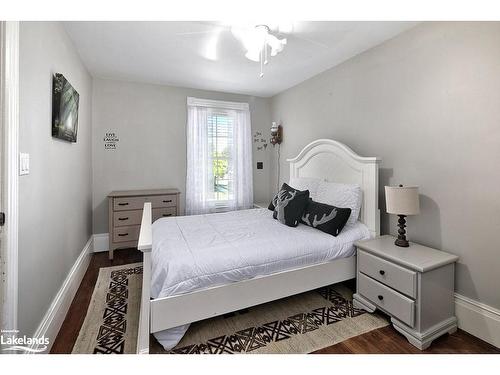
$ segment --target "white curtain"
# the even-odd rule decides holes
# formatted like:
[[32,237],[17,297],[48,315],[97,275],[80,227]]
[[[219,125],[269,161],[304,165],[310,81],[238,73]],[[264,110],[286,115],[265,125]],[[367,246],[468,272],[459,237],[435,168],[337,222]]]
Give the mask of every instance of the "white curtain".
[[247,209],[253,207],[253,181],[252,158],[252,149],[251,126],[250,115],[249,111],[234,110],[230,112],[234,122],[233,133],[233,149],[232,156],[230,160],[229,167],[233,174],[234,185],[232,191],[234,199],[229,200],[228,204],[229,210]]
[[209,187],[213,185],[213,181],[211,153],[209,152],[208,135],[207,129],[209,112],[209,108],[188,106],[187,141],[187,168],[186,191],[186,214],[189,215],[205,213],[215,209],[215,202],[209,201]]
[[[251,208],[253,204],[252,144],[250,115],[247,103],[219,102],[193,98],[188,98],[187,145],[186,211],[187,215],[210,213],[222,210],[234,210]],[[221,202],[213,199],[214,183],[213,165],[208,132],[209,128],[209,118],[214,111],[223,113],[232,119],[233,129],[232,134],[233,138],[229,153],[228,170],[232,177],[229,187],[229,200]]]

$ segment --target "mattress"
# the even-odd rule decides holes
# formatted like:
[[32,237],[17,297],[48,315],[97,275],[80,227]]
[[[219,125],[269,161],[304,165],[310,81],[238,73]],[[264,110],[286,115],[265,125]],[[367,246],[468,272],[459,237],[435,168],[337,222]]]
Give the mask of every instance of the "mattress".
[[354,225],[345,227],[339,236],[335,237],[303,224],[294,228],[286,226],[273,219],[271,211],[266,209],[251,209],[224,213],[175,217],[159,219],[153,225],[152,276],[151,297],[158,298],[186,293],[201,289],[249,279],[257,276],[266,275],[354,255],[354,241],[369,237],[369,229],[359,221]]
[[[360,222],[345,227],[339,236],[335,237],[303,224],[294,228],[286,226],[272,218],[272,211],[265,209],[251,209],[224,213],[164,218],[157,220],[153,225],[151,298],[159,298],[181,294],[270,274],[303,267],[355,255],[354,241],[369,238],[369,229]],[[166,349],[172,348],[181,339],[188,325],[159,332],[155,336]]]

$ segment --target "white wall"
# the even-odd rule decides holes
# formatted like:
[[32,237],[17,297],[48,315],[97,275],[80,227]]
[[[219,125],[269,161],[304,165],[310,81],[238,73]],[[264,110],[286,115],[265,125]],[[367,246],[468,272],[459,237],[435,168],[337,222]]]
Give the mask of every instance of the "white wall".
[[[33,334],[72,266],[92,233],[91,178],[91,120],[92,80],[61,24],[56,22],[22,22],[20,26],[20,152],[30,153],[30,174],[19,178],[19,328],[22,334]],[[75,144],[51,138],[52,75],[57,72],[62,73],[80,94],[78,138]]]
[[[304,145],[317,138],[331,138],[346,143],[361,155],[381,157],[380,182],[380,209],[385,212],[384,185],[391,184],[419,185],[421,194],[421,215],[409,218],[409,239],[460,255],[456,275],[456,289],[458,293],[500,309],[500,255],[496,237],[500,230],[500,201],[499,197],[500,171],[500,22],[425,23],[300,84],[272,98],[272,118],[283,122],[284,130],[281,164],[283,181],[288,180],[288,167],[284,159],[295,156]],[[383,233],[396,233],[396,218],[383,213],[381,227]]]
[[[93,88],[93,233],[108,233],[107,195],[113,190],[171,187],[181,189],[181,211],[184,207],[186,170],[186,119],[187,113],[186,100],[188,96],[211,99],[246,102],[250,104],[252,132],[261,131],[265,137],[269,137],[269,130],[271,123],[269,99],[240,95],[175,87],[108,80],[94,79]],[[257,151],[254,145],[254,196],[256,201],[269,200],[269,165],[270,151]],[[107,132],[115,132],[119,140],[116,150],[105,150],[103,140]],[[264,170],[256,170],[256,161],[264,161]]]

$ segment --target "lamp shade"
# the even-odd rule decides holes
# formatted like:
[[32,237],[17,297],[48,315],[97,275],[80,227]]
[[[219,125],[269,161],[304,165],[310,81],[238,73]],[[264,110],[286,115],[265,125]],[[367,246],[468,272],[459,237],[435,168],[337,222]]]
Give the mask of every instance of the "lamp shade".
[[386,204],[387,213],[401,215],[416,215],[420,213],[419,206],[419,201],[418,186],[385,186]]

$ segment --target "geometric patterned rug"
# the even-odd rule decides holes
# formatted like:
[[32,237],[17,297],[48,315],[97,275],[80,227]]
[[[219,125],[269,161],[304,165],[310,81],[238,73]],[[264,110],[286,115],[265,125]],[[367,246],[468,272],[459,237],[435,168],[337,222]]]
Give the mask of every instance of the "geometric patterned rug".
[[[294,354],[309,353],[381,327],[388,325],[387,319],[379,315],[366,313],[362,310],[355,309],[352,304],[352,291],[341,283],[274,301],[247,309],[193,323],[177,346],[169,352],[165,351],[151,334],[150,353],[161,354],[222,354],[239,353],[258,354],[269,353]],[[135,353],[140,305],[142,276],[142,262],[121,266],[101,268],[87,313],[72,353],[91,354],[118,354]]]
[[378,328],[388,325],[388,321],[382,316],[355,309],[352,304],[352,291],[340,283],[246,309],[238,312],[193,323],[179,344],[169,352],[165,351],[151,335],[150,352],[157,354],[165,353],[178,354],[267,354],[303,354],[312,352]]
[[71,353],[80,354],[118,354],[135,353],[136,348],[143,268],[141,263],[102,268],[99,270],[99,274],[87,312],[85,319]]

